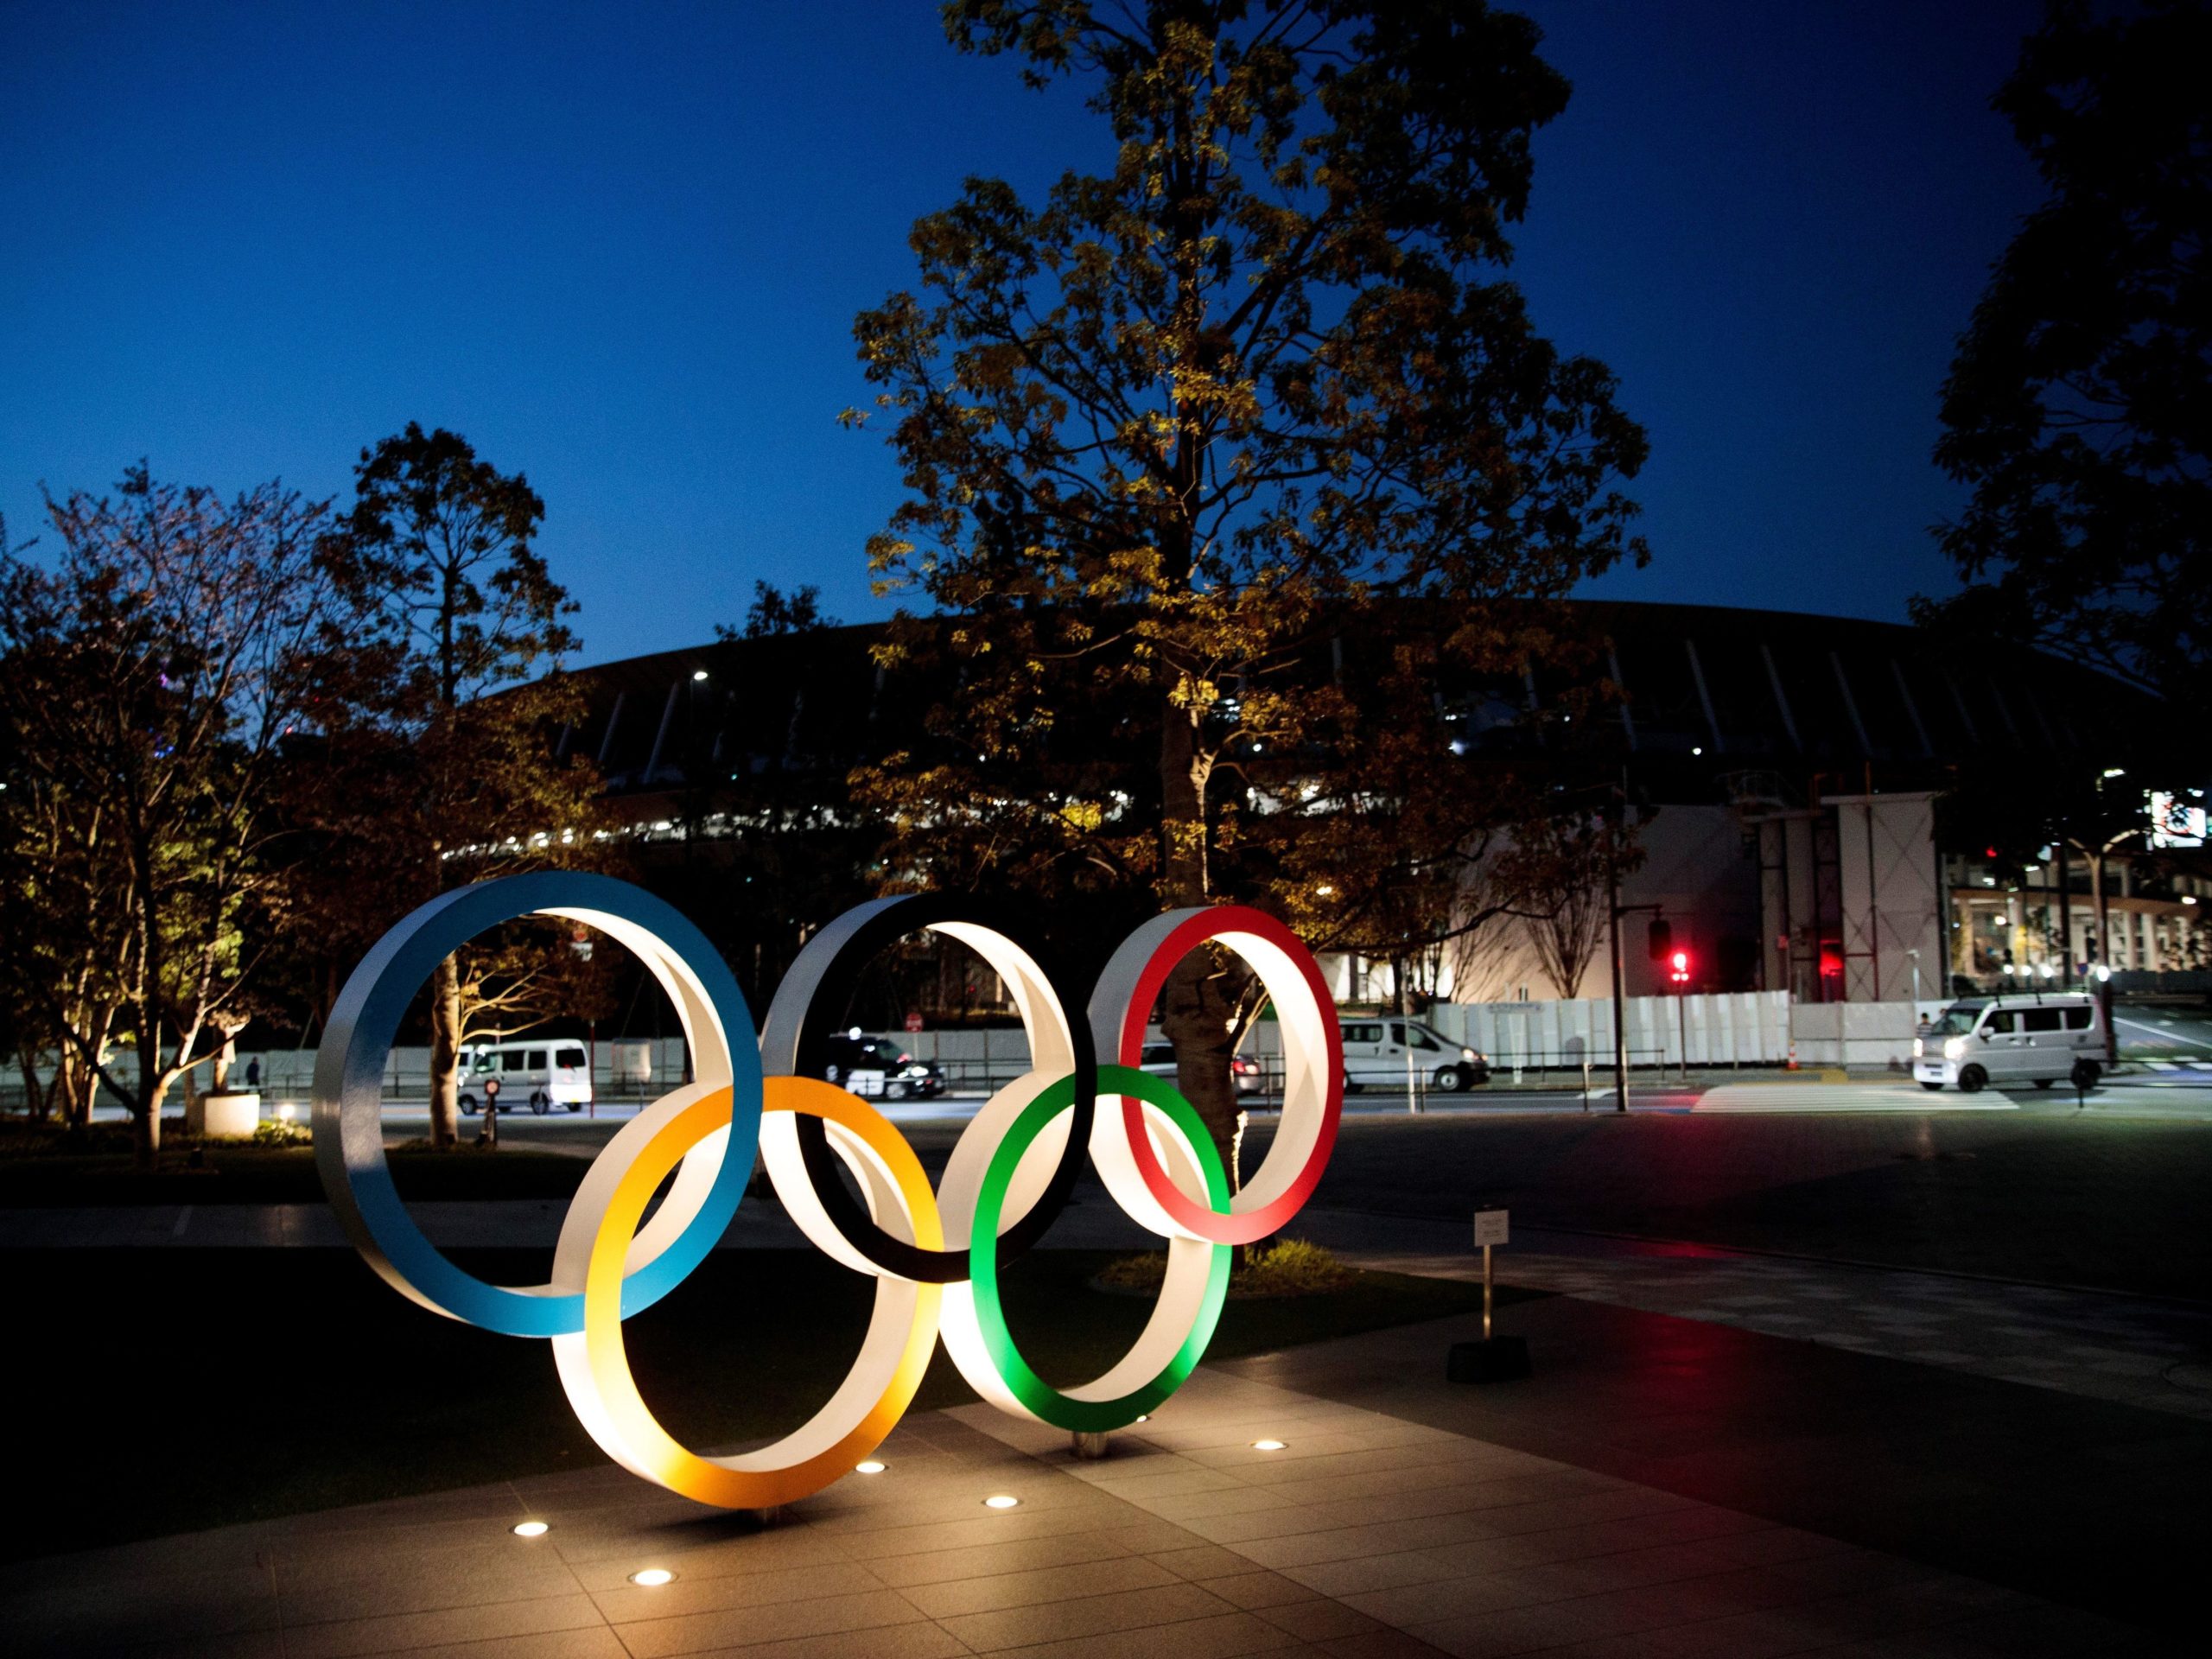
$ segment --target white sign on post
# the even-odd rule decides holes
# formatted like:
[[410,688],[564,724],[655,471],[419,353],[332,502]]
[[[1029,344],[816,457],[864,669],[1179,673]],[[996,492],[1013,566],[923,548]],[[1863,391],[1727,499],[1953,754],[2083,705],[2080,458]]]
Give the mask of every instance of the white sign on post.
[[1508,1211],[1503,1209],[1478,1211],[1474,1215],[1474,1244],[1478,1249],[1491,1246],[1504,1246],[1508,1242]]

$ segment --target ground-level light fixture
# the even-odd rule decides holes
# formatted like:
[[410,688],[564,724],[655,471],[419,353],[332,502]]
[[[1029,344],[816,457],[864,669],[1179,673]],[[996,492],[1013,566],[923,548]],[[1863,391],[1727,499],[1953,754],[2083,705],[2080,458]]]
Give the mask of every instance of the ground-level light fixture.
[[676,1576],[670,1569],[653,1567],[640,1570],[629,1575],[629,1582],[645,1587],[657,1587],[671,1582]]
[[1254,1449],[1267,1452],[1272,1452],[1286,1449],[1286,1443],[1279,1440],[1269,1438],[1256,1440],[1251,1443]]
[[296,1107],[293,1103],[286,1102],[278,1104],[276,1108],[276,1116],[279,1121],[289,1123],[294,1120],[296,1113]]
[[989,1496],[983,1500],[984,1506],[994,1510],[1003,1510],[1016,1507],[1020,1500],[1013,1495],[1001,1493]]
[[887,1466],[883,1462],[874,1459],[868,1459],[855,1465],[856,1472],[865,1475],[874,1475],[885,1472]]
[[515,1535],[525,1538],[533,1538],[543,1535],[550,1529],[548,1523],[541,1520],[526,1520],[515,1525],[511,1530]]

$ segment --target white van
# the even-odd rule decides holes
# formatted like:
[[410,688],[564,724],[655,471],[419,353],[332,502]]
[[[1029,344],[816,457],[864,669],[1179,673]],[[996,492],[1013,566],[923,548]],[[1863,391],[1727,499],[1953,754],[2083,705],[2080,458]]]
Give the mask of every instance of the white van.
[[1924,1027],[1914,1044],[1914,1075],[1926,1090],[1939,1090],[1948,1084],[1972,1094],[1992,1084],[2030,1083],[2041,1089],[2066,1079],[2085,1090],[2094,1086],[2101,1074],[2106,1037],[2095,996],[2088,993],[2046,992],[1960,1000]]
[[1459,1045],[1425,1025],[1395,1017],[1370,1018],[1354,1016],[1340,1020],[1347,1090],[1366,1088],[1405,1090],[1409,1070],[1426,1080],[1427,1088],[1441,1091],[1465,1090],[1489,1082],[1488,1059],[1475,1049]]
[[593,1100],[593,1089],[587,1047],[573,1039],[537,1039],[466,1046],[461,1051],[458,1078],[460,1110],[474,1116],[490,1096],[483,1085],[488,1078],[498,1077],[498,1110],[507,1114],[526,1108],[540,1116],[556,1105],[575,1113]]

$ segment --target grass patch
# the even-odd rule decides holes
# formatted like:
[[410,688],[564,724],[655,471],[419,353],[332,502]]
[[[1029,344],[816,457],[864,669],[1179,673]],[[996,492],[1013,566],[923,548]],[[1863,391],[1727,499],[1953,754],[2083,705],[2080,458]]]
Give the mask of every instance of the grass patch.
[[[546,1344],[495,1336],[425,1312],[381,1283],[350,1250],[66,1250],[10,1252],[16,1363],[0,1373],[0,1398],[16,1432],[0,1558],[15,1559],[606,1462],[571,1415]],[[644,1394],[675,1436],[702,1450],[780,1434],[806,1421],[842,1379],[868,1320],[870,1282],[812,1252],[720,1249],[671,1295],[626,1324],[627,1346]],[[1011,1329],[1039,1374],[1061,1387],[1097,1375],[1122,1355],[1151,1313],[1149,1300],[1090,1289],[1107,1253],[1041,1251],[1013,1264],[1002,1281]],[[1229,1357],[1459,1313],[1480,1305],[1478,1285],[1357,1272],[1340,1291],[1237,1302],[1226,1309],[1208,1357]],[[543,1278],[546,1251],[454,1252],[472,1273],[510,1284]],[[974,1398],[940,1351],[913,1409],[954,1405]]]

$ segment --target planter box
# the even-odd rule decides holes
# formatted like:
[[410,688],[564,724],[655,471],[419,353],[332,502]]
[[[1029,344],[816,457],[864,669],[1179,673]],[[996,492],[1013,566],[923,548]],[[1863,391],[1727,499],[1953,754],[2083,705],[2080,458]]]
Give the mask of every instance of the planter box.
[[203,1094],[187,1105],[186,1125],[188,1134],[211,1136],[249,1136],[255,1133],[260,1121],[261,1095],[257,1092],[230,1092]]

